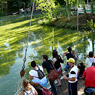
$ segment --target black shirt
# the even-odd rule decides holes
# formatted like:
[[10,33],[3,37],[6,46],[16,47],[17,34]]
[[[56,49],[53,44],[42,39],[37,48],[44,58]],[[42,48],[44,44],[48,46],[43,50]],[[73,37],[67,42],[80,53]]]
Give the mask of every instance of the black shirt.
[[55,57],[57,60],[54,65],[56,69],[60,68],[61,66],[61,64],[59,64],[64,62],[59,54],[57,57]]
[[85,70],[85,66],[84,65],[82,66],[78,66],[79,70],[79,74],[83,74],[84,70]]
[[50,61],[48,60],[49,61],[44,61],[42,64],[42,66],[46,69],[48,73],[51,72],[49,71],[54,69],[54,68]]
[[67,60],[70,58],[74,58],[74,55],[71,53],[66,53]]

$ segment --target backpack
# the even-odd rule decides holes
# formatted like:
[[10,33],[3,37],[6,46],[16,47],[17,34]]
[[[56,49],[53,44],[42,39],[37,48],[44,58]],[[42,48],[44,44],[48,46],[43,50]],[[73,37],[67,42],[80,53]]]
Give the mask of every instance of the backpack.
[[38,69],[39,70],[34,69],[36,72],[37,70],[38,76],[38,78],[41,79],[45,77],[45,76],[42,70],[40,70],[40,69],[37,65]]

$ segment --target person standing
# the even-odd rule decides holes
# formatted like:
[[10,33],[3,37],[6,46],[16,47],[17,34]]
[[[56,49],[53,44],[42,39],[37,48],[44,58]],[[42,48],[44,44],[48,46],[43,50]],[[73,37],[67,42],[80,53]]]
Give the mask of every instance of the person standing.
[[[49,74],[51,70],[54,70],[54,68],[50,61],[49,59],[48,61],[48,56],[47,55],[43,55],[42,57],[43,63],[42,64],[43,68],[45,68],[46,69]],[[54,95],[59,95],[57,93],[57,89],[55,84],[56,83],[49,80],[51,86],[51,90]]]
[[34,83],[38,83],[44,87],[46,87],[48,82],[46,76],[44,75],[43,68],[41,66],[37,66],[35,61],[33,61],[32,60],[31,65],[33,68],[33,69],[29,71],[29,79],[33,81]]
[[[68,52],[62,53],[64,54],[62,55],[67,57],[67,60],[70,58],[74,58],[74,55],[72,53],[72,48],[70,47],[66,48],[68,49]],[[68,70],[70,67],[67,61],[66,67],[65,65],[65,71],[69,71]]]
[[57,54],[59,53],[55,50],[54,49],[52,54],[53,56],[53,63],[56,69],[59,73],[60,75],[58,79],[57,80],[57,86],[61,86],[61,79],[60,78],[62,74],[62,68],[60,63],[63,63],[64,62],[61,57],[61,56]]
[[77,65],[78,56],[78,52],[77,54],[76,50],[72,50],[72,53],[74,57],[75,61],[75,65]]
[[[86,94],[86,95],[95,95],[95,66],[95,62],[93,62],[91,67],[88,67],[84,72],[82,76],[82,78],[85,78],[85,90],[84,90]],[[94,93],[94,94],[93,94],[93,93]]]
[[79,70],[78,78],[82,77],[84,70],[85,72],[85,67],[86,67],[84,63],[82,62],[77,65],[77,66]]
[[93,51],[91,51],[88,53],[90,54],[85,56],[89,58],[89,65],[88,63],[89,66],[87,67],[91,67],[92,63],[95,62],[95,60],[94,56]]
[[22,83],[22,85],[24,89],[24,90],[21,91],[21,95],[38,95],[38,94],[35,88],[29,83],[27,79],[24,79]]
[[69,60],[67,60],[68,64],[70,65],[71,69],[69,72],[69,77],[65,76],[64,75],[64,79],[68,80],[68,87],[69,95],[77,95],[77,80],[78,70],[77,66],[74,65],[75,61],[73,58],[69,58]]

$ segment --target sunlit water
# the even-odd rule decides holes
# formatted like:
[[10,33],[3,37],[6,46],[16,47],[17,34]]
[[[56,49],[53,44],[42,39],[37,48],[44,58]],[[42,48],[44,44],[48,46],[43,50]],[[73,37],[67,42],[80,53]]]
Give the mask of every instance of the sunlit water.
[[[94,36],[95,38],[95,33],[91,32],[77,32],[73,30],[64,29],[60,29],[48,27],[36,26],[35,28],[41,27],[40,28],[32,31],[32,28],[31,30],[30,37],[28,43],[27,59],[26,62],[25,67],[28,68],[28,63],[32,61],[32,60],[36,60],[37,63],[40,64],[42,63],[42,59],[41,59],[43,54],[46,54],[50,57],[48,58],[52,58],[52,48],[57,49],[58,53],[62,56],[63,59],[67,59],[61,55],[66,51],[67,51],[67,47],[70,46],[78,52],[79,58],[79,62],[84,61],[82,62],[87,63],[87,58],[84,56],[90,52],[88,51],[95,51],[95,41]],[[25,51],[26,47],[25,45],[26,41],[26,36],[25,38],[18,40],[20,41],[13,44],[10,44],[10,42],[8,38],[4,44],[0,46],[0,50],[1,52],[3,47],[4,51],[3,54],[0,55],[0,95],[14,95],[16,93],[18,84],[20,78],[20,74],[19,73],[22,67],[24,55],[25,55]],[[7,54],[4,53],[13,48],[10,47],[15,45],[21,45],[21,48],[17,48],[16,50],[12,52],[8,52]],[[24,33],[22,34],[18,34],[21,35],[25,35]],[[7,64],[8,63],[10,64]]]

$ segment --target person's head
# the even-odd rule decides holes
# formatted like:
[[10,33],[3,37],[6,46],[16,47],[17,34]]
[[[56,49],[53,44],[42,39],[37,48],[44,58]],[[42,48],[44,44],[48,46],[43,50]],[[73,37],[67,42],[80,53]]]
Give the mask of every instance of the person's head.
[[47,61],[48,60],[48,56],[47,55],[43,55],[42,57],[43,61]]
[[55,57],[58,55],[58,52],[55,50],[54,49],[52,54],[54,58]]
[[90,51],[89,53],[89,57],[93,57],[94,56],[93,51]]
[[31,65],[33,68],[36,66],[36,62],[34,61],[33,62],[32,60]]
[[72,48],[70,47],[68,47],[68,52],[70,52],[71,54]]
[[93,61],[92,66],[95,66],[95,62],[94,63]]
[[82,66],[84,65],[82,61],[80,64],[79,62],[80,66]]
[[73,55],[74,54],[76,54],[78,53],[74,50],[72,50]]
[[73,58],[69,58],[69,60],[67,60],[68,63],[71,67],[74,66],[75,60]]
[[30,87],[29,81],[26,79],[24,79],[22,83],[23,88],[26,89]]

